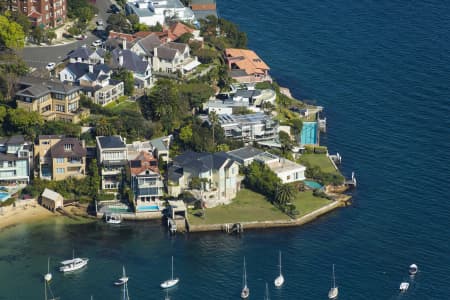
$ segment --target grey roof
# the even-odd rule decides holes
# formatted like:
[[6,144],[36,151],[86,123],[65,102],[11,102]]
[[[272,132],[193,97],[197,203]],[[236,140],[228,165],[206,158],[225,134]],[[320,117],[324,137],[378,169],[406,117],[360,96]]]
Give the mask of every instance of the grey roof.
[[21,77],[18,83],[22,89],[17,92],[16,95],[30,96],[36,98],[52,92],[65,94],[69,94],[74,92],[80,90],[80,87],[65,84],[58,81],[46,80],[41,78],[33,77]]
[[265,152],[261,150],[253,147],[252,146],[248,146],[246,147],[245,147],[234,150],[227,152],[228,155],[234,158],[237,158],[243,160],[254,157],[259,154]]
[[22,144],[26,141],[25,140],[23,135],[15,135],[13,136],[12,136],[8,139],[6,143],[9,144],[13,144],[15,145]]
[[[79,139],[75,138],[64,138],[57,143],[51,147],[50,151],[52,157],[82,157],[86,156],[86,150],[83,146],[83,144]],[[64,145],[68,144],[72,145],[71,149],[66,149]]]
[[168,137],[164,136],[166,137],[162,137],[150,140],[150,144],[159,151],[168,151],[169,149],[165,141],[163,140],[168,139]]
[[177,50],[180,52],[184,52],[186,50],[187,44],[183,43],[171,42],[165,43],[166,47]]
[[97,137],[102,149],[115,148],[126,148],[126,145],[120,136],[99,136],[101,137]]
[[110,69],[107,65],[103,64],[99,64],[93,65],[93,73],[89,73],[89,67],[90,65],[86,63],[80,63],[76,62],[78,63],[70,63],[65,67],[76,76],[76,79],[78,79],[86,74],[88,74],[89,78],[93,81],[98,80],[103,80],[99,78],[99,76],[101,71],[104,73],[109,73]]
[[248,74],[244,71],[246,70],[238,69],[232,69],[230,72],[230,76],[233,77],[241,77],[248,76]]
[[[118,68],[122,67],[130,71],[143,74],[147,70],[149,63],[145,61],[139,56],[130,50],[124,50],[116,48],[112,52],[112,56],[111,63],[113,67]],[[119,65],[119,57],[123,55],[123,65]]]
[[176,182],[183,176],[183,170],[181,167],[175,166],[170,166],[168,172],[168,177],[169,181]]
[[193,12],[195,16],[196,19],[206,19],[207,16],[212,15],[216,17],[217,17],[217,13],[216,10],[193,10]]
[[167,60],[172,60],[175,58],[177,51],[178,50],[174,49],[162,45],[158,47],[157,48],[157,52],[156,56],[159,58]]
[[236,97],[251,98],[256,97],[262,94],[260,90],[237,90],[235,94],[233,95]]
[[68,57],[71,58],[77,58],[88,59],[94,52],[95,51],[90,48],[85,46],[80,46],[69,54]]
[[228,160],[228,156],[225,152],[209,153],[202,153],[190,151],[187,151],[174,158],[174,165],[183,168],[188,168],[193,169],[200,173],[209,171],[210,170],[216,170],[220,168]]
[[159,38],[156,34],[150,34],[144,38],[140,39],[137,43],[145,50],[147,54],[152,55],[153,55],[154,49],[155,48],[161,45],[162,43]]

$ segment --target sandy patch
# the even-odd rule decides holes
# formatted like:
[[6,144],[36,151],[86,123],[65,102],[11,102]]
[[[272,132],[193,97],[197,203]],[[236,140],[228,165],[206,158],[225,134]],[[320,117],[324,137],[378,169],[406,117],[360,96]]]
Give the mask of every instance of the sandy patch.
[[44,208],[38,205],[29,205],[25,207],[8,208],[8,210],[0,208],[0,230],[13,226],[25,223],[28,223],[58,216],[58,214],[55,214]]

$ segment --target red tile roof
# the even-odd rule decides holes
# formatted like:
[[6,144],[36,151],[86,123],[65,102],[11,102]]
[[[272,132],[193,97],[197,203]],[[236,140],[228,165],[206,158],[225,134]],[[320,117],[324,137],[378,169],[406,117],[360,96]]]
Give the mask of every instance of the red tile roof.
[[173,41],[177,39],[186,33],[191,33],[191,35],[194,31],[195,30],[191,28],[184,24],[180,22],[178,22],[169,27],[168,32],[168,37]]
[[255,74],[264,74],[270,69],[265,63],[254,51],[245,49],[227,48],[225,50],[225,54],[229,63],[229,64],[233,63],[240,69],[245,71],[248,75]]
[[[159,174],[158,161],[159,160],[149,153],[145,151],[141,151],[140,153],[134,160],[130,161],[130,171],[132,175],[137,175],[147,170],[149,170],[158,174]],[[132,162],[140,161],[140,165]]]

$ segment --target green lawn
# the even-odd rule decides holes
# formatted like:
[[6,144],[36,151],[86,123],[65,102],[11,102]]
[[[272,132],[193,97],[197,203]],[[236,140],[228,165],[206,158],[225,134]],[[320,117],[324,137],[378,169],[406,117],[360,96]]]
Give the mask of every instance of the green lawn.
[[314,196],[312,191],[306,191],[304,192],[300,192],[296,193],[296,197],[295,198],[292,202],[296,207],[300,214],[296,217],[300,217],[305,215],[319,208],[331,203],[331,201],[327,199]]
[[263,195],[259,194],[247,189],[243,189],[238,192],[237,196],[230,205],[224,205],[212,208],[206,209],[204,217],[198,217],[194,215],[195,211],[189,211],[189,221],[192,225],[213,224],[218,224],[233,223],[255,221],[284,220],[288,220],[290,218],[280,211],[268,201],[266,199]]
[[126,101],[121,101],[121,102],[117,104],[115,101],[111,103],[106,106],[107,108],[114,112],[120,112],[124,110],[133,110],[137,111],[139,110],[139,106],[137,102],[133,101],[129,101],[125,100]]
[[322,172],[329,173],[334,173],[339,174],[339,173],[334,167],[330,160],[326,155],[327,154],[303,154],[300,158],[300,162],[306,162],[311,166],[318,166],[321,170]]

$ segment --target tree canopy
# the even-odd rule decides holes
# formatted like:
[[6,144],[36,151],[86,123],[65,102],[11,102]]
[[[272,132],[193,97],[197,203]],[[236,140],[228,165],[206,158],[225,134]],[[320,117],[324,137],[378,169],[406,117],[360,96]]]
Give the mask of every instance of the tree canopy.
[[4,15],[0,15],[0,47],[2,48],[19,49],[24,47],[25,34],[21,26],[16,21],[10,20]]

